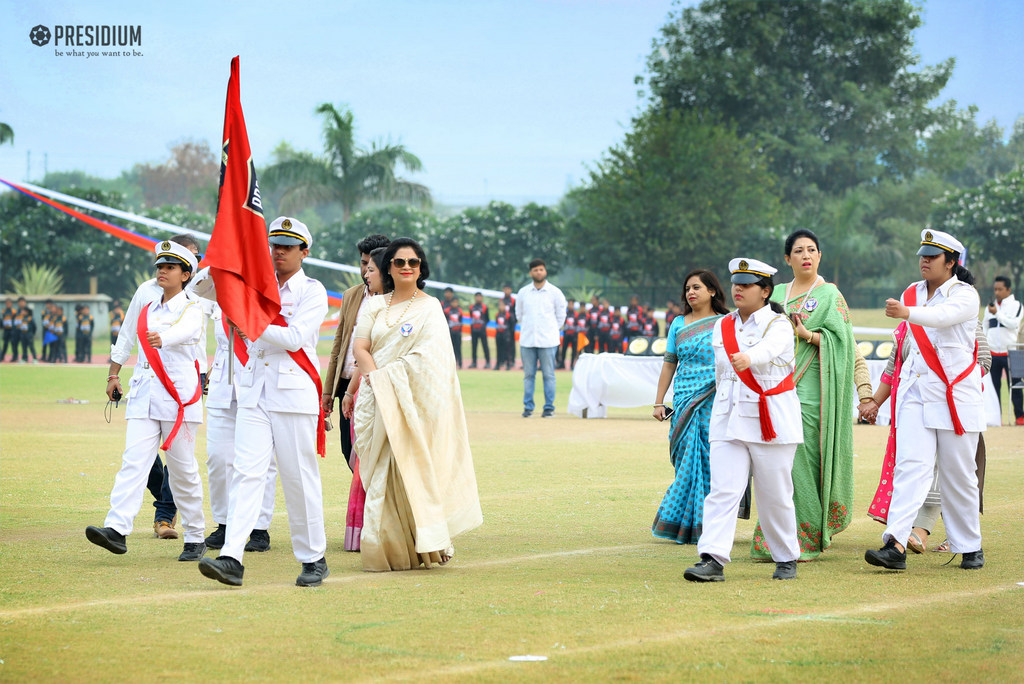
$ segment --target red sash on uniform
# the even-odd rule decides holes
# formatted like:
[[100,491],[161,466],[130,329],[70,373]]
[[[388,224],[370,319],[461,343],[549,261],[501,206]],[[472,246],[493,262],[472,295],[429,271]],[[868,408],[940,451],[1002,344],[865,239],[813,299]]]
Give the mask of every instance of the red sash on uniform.
[[[966,369],[951,382],[949,382],[933,345],[922,326],[908,322],[909,326],[918,347],[927,365],[946,386],[946,395],[955,434],[963,435],[965,431],[959,419],[954,400],[953,393],[954,386],[970,375],[977,363],[978,348],[977,339],[975,342],[973,359]],[[908,287],[903,296],[903,302],[907,307],[916,306],[916,283]]]
[[[767,391],[762,389],[749,368],[737,374],[745,385],[759,396],[759,414],[762,439],[768,442],[774,440],[777,436],[773,426],[766,397],[776,395],[794,389],[793,376],[792,372],[775,387]],[[722,322],[722,334],[724,348],[729,359],[739,351],[735,331],[735,316],[726,316]]]
[[[319,410],[317,430],[317,454],[323,458],[326,454],[326,440],[325,415],[322,403],[319,399],[322,395],[322,384],[320,375],[302,348],[296,351],[288,351],[289,355],[301,369],[305,371],[316,387]],[[279,313],[271,324],[284,327],[289,327],[285,318]]]
[[142,308],[138,322],[138,338],[150,367],[154,372],[164,388],[176,403],[178,408],[174,425],[167,438],[159,448],[166,451],[172,444],[183,421],[185,407],[196,403],[202,395],[202,385],[198,361],[194,362],[197,374],[197,387],[194,395],[188,402],[183,403],[178,394],[176,388],[166,372],[162,359],[157,350],[151,346],[148,340],[148,305]]

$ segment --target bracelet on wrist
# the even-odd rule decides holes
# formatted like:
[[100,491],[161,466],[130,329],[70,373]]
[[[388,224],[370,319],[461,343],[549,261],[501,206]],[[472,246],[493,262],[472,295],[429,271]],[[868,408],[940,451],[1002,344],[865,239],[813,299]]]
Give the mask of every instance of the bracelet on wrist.
[[109,375],[107,379],[108,382],[112,380],[119,379],[119,375],[113,374],[115,375]]
[[345,391],[344,396],[351,397],[355,396],[354,395],[353,393]]
[[662,403],[658,403],[660,404],[654,404],[653,407],[655,408],[659,407],[663,407],[664,409],[665,405]]

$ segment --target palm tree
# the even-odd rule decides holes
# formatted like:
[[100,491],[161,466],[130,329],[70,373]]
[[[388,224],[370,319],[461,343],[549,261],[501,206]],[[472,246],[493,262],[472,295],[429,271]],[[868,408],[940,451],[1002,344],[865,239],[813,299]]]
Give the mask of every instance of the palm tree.
[[400,165],[412,173],[422,169],[422,161],[400,144],[372,143],[369,149],[357,148],[354,138],[354,117],[351,111],[343,107],[339,110],[329,103],[323,103],[314,110],[325,118],[323,130],[325,153],[321,156],[306,152],[290,154],[265,170],[262,180],[267,189],[281,192],[280,206],[283,213],[293,213],[310,205],[337,203],[342,207],[343,221],[347,222],[353,212],[368,202],[400,201],[429,205],[431,201],[429,189],[423,185],[398,177],[394,171]]
[[13,146],[14,133],[12,128],[8,124],[4,123],[0,123],[0,145],[6,142],[10,142]]

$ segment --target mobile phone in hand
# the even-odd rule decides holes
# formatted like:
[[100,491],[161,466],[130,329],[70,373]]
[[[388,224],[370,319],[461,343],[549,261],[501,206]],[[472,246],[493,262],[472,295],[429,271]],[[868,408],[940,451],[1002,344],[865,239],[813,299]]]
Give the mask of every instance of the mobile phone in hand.
[[663,420],[668,420],[674,413],[674,408],[670,406],[664,406],[664,416]]

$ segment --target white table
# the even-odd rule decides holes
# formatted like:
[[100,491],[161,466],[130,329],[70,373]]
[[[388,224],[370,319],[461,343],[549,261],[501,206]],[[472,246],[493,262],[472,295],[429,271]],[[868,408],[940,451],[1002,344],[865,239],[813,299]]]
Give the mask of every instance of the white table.
[[[661,371],[664,361],[662,356],[631,356],[607,353],[595,355],[587,353],[580,356],[573,372],[573,384],[569,399],[568,410],[574,415],[584,418],[603,418],[607,416],[607,407],[630,407],[649,406],[653,404]],[[987,373],[983,378],[984,391],[983,398],[988,426],[999,426],[1001,422],[999,404],[990,377]],[[876,388],[886,365],[885,361],[867,360],[872,386]],[[889,425],[891,408],[887,402],[878,413],[877,425]],[[672,388],[670,384],[664,403],[669,406],[672,402]],[[858,401],[855,394],[852,410],[856,417]]]

